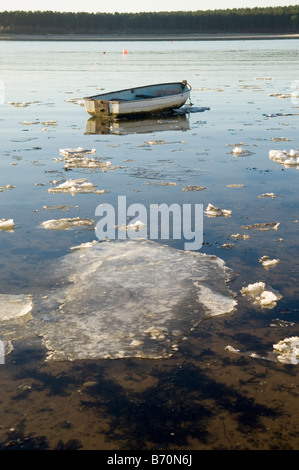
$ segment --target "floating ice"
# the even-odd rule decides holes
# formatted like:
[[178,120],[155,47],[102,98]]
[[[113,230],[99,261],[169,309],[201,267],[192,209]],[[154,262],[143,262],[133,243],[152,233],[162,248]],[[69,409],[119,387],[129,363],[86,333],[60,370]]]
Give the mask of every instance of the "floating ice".
[[274,222],[276,223],[258,223],[250,225],[242,226],[241,227],[246,230],[252,230],[250,229],[261,231],[268,231],[269,229],[276,230],[277,230],[280,224],[281,223]]
[[1,220],[0,221],[0,231],[9,231],[9,232],[13,231],[14,227],[15,227],[14,220],[12,219],[7,219],[9,220],[3,219]]
[[274,193],[264,193],[264,194],[257,196],[260,198],[268,198],[266,197],[270,198],[274,198],[279,197]]
[[84,106],[84,100],[79,98],[80,99],[76,98],[71,99],[66,100],[66,102],[71,103],[72,103],[76,104],[80,106]]
[[95,240],[91,242],[81,243],[81,244],[77,246],[71,247],[70,248],[71,251],[75,250],[79,250],[83,249],[90,248],[96,244],[100,243],[96,240]]
[[225,351],[226,350],[230,352],[238,354],[240,351],[239,349],[236,349],[230,345],[228,345],[225,347]]
[[130,230],[130,229],[133,230],[137,231],[141,230],[141,229],[146,227],[146,224],[141,221],[137,220],[139,221],[134,222],[136,223],[131,223],[126,226],[126,228]]
[[233,150],[233,154],[238,155],[244,154],[243,153],[243,149],[240,147],[235,147]]
[[90,219],[86,218],[83,218],[77,217],[75,218],[69,218],[53,219],[42,222],[41,224],[45,229],[56,230],[68,230],[73,227],[83,227],[85,226],[94,228],[94,221]]
[[267,95],[270,97],[278,97],[280,99],[287,99],[292,98],[293,95],[288,93],[287,94],[279,93],[271,93]]
[[272,77],[255,77],[254,80],[265,80],[269,81],[272,80]]
[[8,105],[11,105],[15,107],[26,107],[30,105],[30,102],[8,102]]
[[279,293],[270,287],[266,286],[265,282],[257,282],[249,285],[241,289],[241,294],[246,297],[252,300],[254,304],[262,307],[271,309],[275,307],[278,300],[279,300],[283,297]]
[[299,169],[299,151],[297,150],[291,149],[288,154],[287,150],[280,151],[282,150],[270,150],[269,153],[269,159],[271,159],[276,162],[285,166],[286,167],[298,167]]
[[73,155],[75,156],[66,156],[65,159],[65,164],[64,168],[67,170],[76,168],[89,169],[99,169],[104,172],[110,170],[115,169],[118,167],[116,166],[112,166],[111,162],[109,161],[105,161],[94,158],[78,155]]
[[67,180],[59,185],[52,188],[48,189],[48,192],[53,193],[70,193],[73,195],[79,193],[87,193],[104,194],[106,190],[96,190],[97,186],[92,183],[88,182],[86,178],[80,178],[78,179],[71,179]]
[[280,263],[280,260],[278,259],[273,259],[271,260],[268,256],[264,256],[260,258],[259,261],[263,266],[266,269],[268,269],[275,266]]
[[178,109],[174,110],[174,114],[183,115],[191,113],[203,112],[211,109],[209,108],[211,107],[198,107],[191,105],[186,105]]
[[40,124],[47,126],[55,126],[57,125],[57,121],[53,120],[48,120],[50,121],[24,121],[19,124],[27,125],[31,125]]
[[206,188],[202,186],[193,185],[189,185],[185,187],[184,186],[183,191],[201,191],[205,189],[206,189]]
[[30,313],[33,307],[32,298],[30,295],[14,295],[0,294],[0,322],[9,321],[18,319],[27,320],[32,317]]
[[91,149],[81,148],[83,147],[80,147],[76,148],[70,148],[60,149],[59,151],[61,155],[67,156],[78,155],[76,156],[87,154],[92,154],[96,153],[96,149],[95,148]]
[[222,216],[228,217],[231,216],[231,210],[221,209],[209,203],[204,213],[209,217],[213,217]]
[[10,184],[6,185],[2,187],[0,187],[0,192],[4,191],[2,190],[12,189],[16,187],[13,185],[8,185]]
[[228,185],[227,186],[227,187],[232,188],[243,188],[246,186],[243,184],[230,184]]
[[80,147],[76,148],[72,148],[60,149],[60,154],[64,156],[65,162],[65,169],[69,170],[74,168],[97,169],[101,169],[102,171],[106,171],[109,169],[116,169],[116,166],[112,166],[110,161],[104,161],[97,158],[91,158],[85,155],[94,154],[96,151],[96,149],[87,149]]
[[280,362],[295,365],[299,363],[299,336],[294,336],[292,337],[286,338],[273,345],[273,353],[277,354],[277,358]]
[[237,233],[239,234],[234,234],[230,235],[231,238],[238,239],[242,239],[246,240],[250,238],[250,236],[246,234],[241,234]]
[[73,251],[62,259],[55,272],[53,280],[58,287],[49,292],[37,302],[38,309],[35,313],[34,330],[41,337],[48,351],[47,360],[71,360],[97,358],[114,358],[137,357],[157,359],[170,356],[178,349],[178,344],[202,320],[212,316],[232,313],[237,303],[227,285],[230,272],[222,259],[203,254],[178,250],[147,240],[127,240],[123,241],[97,243],[86,249]]

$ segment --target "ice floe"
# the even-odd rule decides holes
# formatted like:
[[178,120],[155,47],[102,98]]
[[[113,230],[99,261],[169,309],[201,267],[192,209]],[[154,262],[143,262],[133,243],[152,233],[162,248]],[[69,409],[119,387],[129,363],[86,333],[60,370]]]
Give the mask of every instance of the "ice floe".
[[244,153],[244,152],[243,148],[239,147],[234,147],[233,152],[234,155],[240,155]]
[[110,170],[118,168],[112,165],[110,161],[106,161],[102,159],[96,157],[92,157],[88,156],[96,153],[96,148],[90,149],[79,147],[77,148],[67,148],[59,150],[60,154],[64,157],[65,164],[64,168],[67,170],[76,168],[89,169],[99,169],[104,172]]
[[295,167],[299,168],[299,150],[296,150],[292,149],[288,152],[285,150],[270,150],[269,153],[269,159],[271,159],[276,162],[285,166],[286,167]]
[[125,231],[130,230],[139,231],[146,227],[146,225],[144,222],[137,220],[136,222],[125,225],[120,226],[115,226],[115,228],[120,228],[118,229],[123,230]]
[[236,233],[238,234],[233,234],[229,236],[232,238],[237,239],[241,239],[246,240],[250,238],[250,236],[246,234],[242,234]]
[[269,361],[280,362],[286,364],[297,365],[299,362],[299,336],[292,336],[284,339],[273,345],[272,351],[267,352],[262,355],[255,352],[249,351],[242,351],[233,347],[234,346],[229,345],[225,347],[225,350],[238,355],[246,356],[250,357],[254,359],[259,359]]
[[69,148],[59,149],[60,154],[64,156],[82,156],[88,154],[92,154],[96,153],[96,148],[88,149],[80,147],[76,147],[78,148]]
[[277,195],[274,193],[265,193],[260,195],[257,197],[262,198],[275,198],[280,196],[281,195]]
[[183,191],[201,191],[205,189],[206,189],[206,188],[202,186],[193,185],[189,185],[185,187],[184,186]]
[[216,217],[221,216],[230,217],[231,215],[231,210],[223,209],[221,209],[209,203],[205,211],[204,212],[206,216],[211,217]]
[[31,318],[31,311],[33,307],[32,296],[28,295],[16,295],[0,294],[0,322],[16,320],[17,319],[27,320]]
[[225,347],[226,348],[224,349],[228,351],[236,354],[240,353],[240,350],[233,347],[234,346],[228,345]]
[[283,363],[295,365],[299,363],[299,336],[293,336],[280,341],[276,344],[273,345],[273,350],[274,354],[277,354],[277,360]]
[[3,190],[12,189],[16,187],[13,185],[8,185],[10,184],[6,185],[2,187],[0,187],[0,192],[3,192]]
[[243,188],[246,186],[243,184],[228,184],[227,187],[230,188]]
[[16,107],[26,107],[30,105],[32,103],[28,102],[8,102],[8,106],[9,105]]
[[288,99],[293,97],[294,95],[290,93],[271,93],[267,95],[270,97],[276,97],[280,99]]
[[9,220],[3,219],[1,220],[0,221],[0,231],[5,231],[12,232],[14,230],[15,224],[13,219],[7,219]]
[[48,189],[48,192],[53,193],[70,193],[73,195],[80,193],[88,193],[103,194],[107,191],[103,190],[97,190],[96,188],[97,186],[90,182],[88,182],[86,178],[80,178],[78,179],[70,179],[60,184]]
[[104,161],[96,158],[92,158],[85,156],[79,156],[73,155],[75,156],[69,156],[65,157],[65,163],[64,168],[67,170],[76,168],[87,169],[99,169],[103,172],[110,170],[114,169],[113,170],[117,168],[117,166],[112,166],[111,162],[109,161]]
[[70,99],[66,100],[67,103],[71,103],[76,104],[80,106],[84,106],[84,100],[79,98],[72,98],[74,99]]
[[257,223],[249,225],[242,225],[241,227],[246,230],[250,230],[267,231],[271,229],[277,231],[280,224],[279,222],[275,222],[273,223]]
[[253,302],[254,305],[258,305],[263,308],[267,308],[271,309],[275,307],[277,303],[282,297],[280,293],[268,286],[266,286],[265,282],[257,282],[249,285],[241,289],[241,294],[246,297]]
[[45,126],[55,126],[57,125],[57,121],[55,120],[44,121],[40,121],[36,120],[38,121],[24,121],[19,124],[21,124],[26,126],[30,125],[34,125],[41,124]]
[[272,80],[272,77],[254,77],[254,80],[264,80],[268,81]]
[[70,249],[71,251],[84,249],[89,248],[90,248],[95,245],[99,243],[97,240],[93,240],[95,241],[82,243],[81,244],[76,246],[70,247]]
[[94,221],[88,218],[84,218],[77,217],[73,218],[70,218],[52,219],[42,222],[41,224],[45,229],[52,230],[68,230],[74,227],[89,227],[94,228]]
[[280,261],[279,259],[271,259],[267,256],[262,256],[259,260],[259,261],[265,269],[270,269],[268,268],[274,267],[281,262]]
[[220,258],[196,252],[186,252],[147,240],[125,240],[90,244],[83,249],[75,249],[61,259],[60,263],[55,262],[55,271],[47,270],[47,277],[50,276],[53,288],[34,298],[35,308],[31,325],[33,333],[42,339],[42,343],[47,349],[47,360],[75,360],[97,358],[116,358],[135,357],[155,359],[172,356],[178,349],[180,344],[202,320],[216,315],[233,314],[237,302],[227,284],[232,273]]

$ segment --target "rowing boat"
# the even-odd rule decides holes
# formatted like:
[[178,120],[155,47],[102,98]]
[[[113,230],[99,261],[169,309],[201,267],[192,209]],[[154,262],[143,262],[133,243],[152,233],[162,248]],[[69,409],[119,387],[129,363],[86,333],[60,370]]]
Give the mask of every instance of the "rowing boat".
[[177,109],[184,105],[190,95],[191,87],[185,80],[180,82],[166,83],[145,86],[141,86],[92,96],[83,98],[85,109],[91,116],[98,117],[106,115],[115,117],[122,116],[131,116],[143,114],[160,114]]

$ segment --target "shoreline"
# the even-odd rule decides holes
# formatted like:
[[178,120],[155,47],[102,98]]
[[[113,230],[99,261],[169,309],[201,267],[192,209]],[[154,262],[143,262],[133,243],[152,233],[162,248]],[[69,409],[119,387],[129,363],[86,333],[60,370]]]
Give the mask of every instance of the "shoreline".
[[0,33],[0,40],[13,41],[97,41],[101,42],[108,41],[169,41],[173,40],[180,41],[199,41],[232,40],[244,40],[283,39],[299,39],[299,34],[294,34],[290,33],[286,34],[270,34],[256,33],[252,34],[236,33],[227,33],[183,34],[132,34],[73,34],[75,33],[67,34],[18,34]]

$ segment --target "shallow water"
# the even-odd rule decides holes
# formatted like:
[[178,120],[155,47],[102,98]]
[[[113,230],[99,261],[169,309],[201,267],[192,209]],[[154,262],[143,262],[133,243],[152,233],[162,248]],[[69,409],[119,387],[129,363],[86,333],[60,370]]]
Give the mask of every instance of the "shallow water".
[[[202,204],[205,210],[209,204],[232,212],[230,217],[203,217],[204,244],[199,251],[222,259],[234,274],[229,284],[238,303],[233,314],[209,318],[199,323],[169,359],[77,359],[73,361],[45,361],[47,353],[39,337],[18,334],[20,324],[1,328],[1,337],[14,337],[13,349],[1,366],[0,382],[2,390],[0,439],[3,448],[160,449],[298,449],[298,365],[280,363],[273,351],[273,345],[285,338],[298,335],[298,169],[285,167],[269,158],[269,150],[298,149],[298,125],[299,99],[293,94],[298,84],[299,40],[171,42],[0,42],[0,79],[3,83],[0,108],[1,153],[0,158],[0,219],[14,219],[14,231],[0,231],[0,294],[38,296],[58,287],[54,269],[74,246],[95,240],[94,226],[76,226],[66,230],[47,230],[40,224],[51,219],[79,218],[97,221],[96,206],[105,203],[116,206],[119,194],[127,197],[127,204]],[[150,83],[178,81],[186,78],[192,86],[191,100],[196,112],[177,117],[103,125],[90,119],[80,102],[83,96]],[[241,289],[255,282],[264,282],[282,296],[273,308],[262,308],[241,295]],[[96,168],[77,167],[65,168],[65,159],[59,150],[78,147],[97,150],[90,156],[104,162]],[[83,178],[104,192],[54,192],[48,191],[67,180]],[[154,241],[183,251],[184,240],[158,240]],[[266,270],[259,260],[264,256],[281,261]],[[257,230],[254,223],[280,224],[275,229]],[[247,239],[231,238],[234,234],[249,235]],[[273,192],[277,197],[259,197]],[[49,328],[54,328],[49,315]]]

